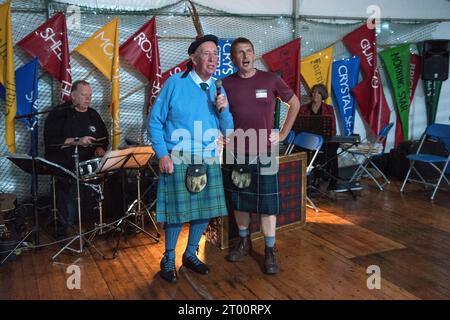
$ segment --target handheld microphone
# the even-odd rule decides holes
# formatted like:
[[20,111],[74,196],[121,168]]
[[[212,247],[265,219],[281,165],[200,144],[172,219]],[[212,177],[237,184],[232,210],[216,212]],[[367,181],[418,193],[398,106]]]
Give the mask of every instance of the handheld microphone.
[[222,85],[222,81],[219,79],[215,81],[217,95],[218,97],[221,93]]

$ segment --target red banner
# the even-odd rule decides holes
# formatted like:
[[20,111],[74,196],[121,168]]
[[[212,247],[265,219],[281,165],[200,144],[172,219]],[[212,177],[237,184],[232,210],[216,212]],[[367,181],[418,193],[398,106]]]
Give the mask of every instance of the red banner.
[[410,59],[411,57],[410,72],[410,100],[411,104],[412,102],[418,82],[419,79],[421,74],[421,63],[422,57],[416,54],[411,54]]
[[[363,80],[352,89],[352,92],[357,102],[363,119],[371,128],[374,133],[378,134],[381,129],[387,124],[389,123],[390,112],[384,93],[383,88],[381,84],[371,80],[371,79],[367,77]],[[373,108],[374,104],[377,108]],[[378,75],[377,71],[376,75]]]
[[174,74],[178,73],[183,72],[187,69],[187,65],[190,60],[191,59],[187,59],[177,65],[166,71],[161,75],[159,72],[156,77],[156,81],[152,81],[151,84],[148,105],[148,110],[150,109],[159,93],[163,85],[168,78]]
[[120,46],[119,52],[121,56],[131,64],[148,79],[150,83],[155,81],[158,73],[160,75],[160,61],[158,44],[156,32],[156,20],[154,16],[126,41]]
[[273,50],[262,55],[262,57],[270,70],[273,72],[281,73],[281,76],[288,86],[293,90],[295,94],[299,97],[300,85],[300,44],[301,46],[300,38],[297,38],[280,47]]
[[375,29],[369,29],[366,24],[365,24],[351,32],[345,36],[342,40],[351,53],[356,56],[359,56],[360,60],[360,66],[364,76],[372,76],[374,70],[377,66],[376,40],[375,33]]
[[72,81],[70,63],[70,57],[68,43],[66,22],[64,14],[61,12],[56,14],[16,44],[32,56],[37,58],[41,66],[45,70],[55,78],[61,82],[61,96],[64,101],[70,100],[70,92]]
[[358,103],[361,114],[364,120],[368,123],[374,134],[378,134],[383,127],[389,123],[390,114],[390,110],[385,97],[377,64],[377,58],[375,28],[369,29],[366,23],[348,34],[342,40],[352,54],[360,57],[361,68],[365,77],[363,81],[354,87],[352,91]]

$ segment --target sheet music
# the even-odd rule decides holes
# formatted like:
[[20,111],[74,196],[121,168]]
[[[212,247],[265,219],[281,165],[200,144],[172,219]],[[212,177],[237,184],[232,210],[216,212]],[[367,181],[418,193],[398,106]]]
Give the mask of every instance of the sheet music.
[[149,146],[140,146],[119,150],[111,150],[106,153],[103,157],[98,170],[96,173],[108,172],[125,168],[126,169],[139,169],[146,165],[154,156],[155,154],[154,150]]

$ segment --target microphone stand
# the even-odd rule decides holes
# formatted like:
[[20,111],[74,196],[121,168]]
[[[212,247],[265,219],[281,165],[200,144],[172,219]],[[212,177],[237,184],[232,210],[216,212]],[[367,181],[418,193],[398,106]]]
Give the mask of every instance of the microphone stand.
[[[38,121],[33,121],[33,117],[43,114],[49,113],[55,109],[53,109],[37,112],[31,112],[31,113],[18,116],[14,118],[18,120],[23,119],[27,119],[29,123],[30,139],[30,147],[32,170],[32,201],[33,211],[35,222],[35,226],[24,238],[17,246],[21,245],[33,232],[35,235],[35,245],[39,245],[39,223],[37,206],[38,194],[38,181],[35,163],[35,159],[38,154],[38,149],[36,144],[35,148],[35,152],[33,152],[33,134],[35,131]],[[70,103],[57,109],[58,110],[62,110],[72,108],[74,106]]]
[[31,189],[32,195],[32,203],[34,219],[34,225],[31,231],[28,232],[9,253],[0,263],[2,265],[17,248],[19,248],[34,232],[35,251],[40,242],[39,235],[40,230],[39,226],[39,222],[37,206],[38,194],[37,196],[38,182],[35,161],[38,151],[35,145],[35,153],[33,150],[33,134],[36,127],[37,121],[33,121],[34,117],[41,114],[49,113],[51,110],[36,112],[22,115],[18,116],[15,116],[15,119],[27,119],[29,123],[30,139],[30,148],[32,172],[32,185]]

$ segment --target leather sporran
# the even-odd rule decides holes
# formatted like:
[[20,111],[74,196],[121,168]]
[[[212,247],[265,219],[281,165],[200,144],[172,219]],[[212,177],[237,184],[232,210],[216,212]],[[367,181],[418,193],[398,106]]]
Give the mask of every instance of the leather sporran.
[[188,166],[186,173],[186,177],[185,182],[187,190],[192,193],[198,193],[204,190],[207,184],[207,164],[194,164]]
[[250,185],[252,180],[251,165],[246,165],[242,164],[244,165],[234,165],[231,175],[231,178],[234,185],[235,186],[240,189],[248,188]]

